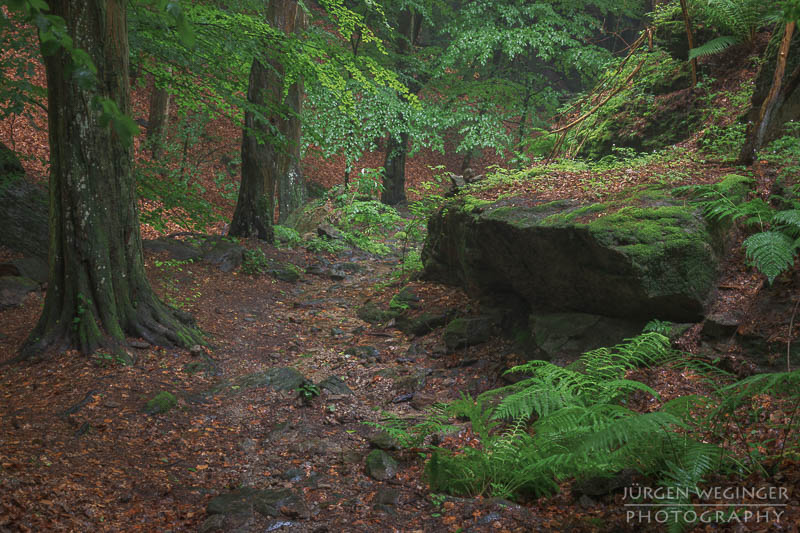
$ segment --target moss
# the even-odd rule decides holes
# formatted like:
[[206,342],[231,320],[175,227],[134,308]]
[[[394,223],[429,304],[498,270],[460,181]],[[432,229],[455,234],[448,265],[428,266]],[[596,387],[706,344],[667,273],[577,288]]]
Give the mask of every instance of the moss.
[[177,400],[174,395],[166,391],[160,392],[146,403],[146,412],[149,414],[157,414],[166,413],[177,405]]

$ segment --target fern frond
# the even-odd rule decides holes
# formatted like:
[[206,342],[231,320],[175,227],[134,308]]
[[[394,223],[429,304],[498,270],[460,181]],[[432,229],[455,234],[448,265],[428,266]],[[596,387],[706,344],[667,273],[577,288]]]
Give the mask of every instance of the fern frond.
[[696,58],[717,54],[723,51],[733,45],[742,41],[738,38],[733,36],[722,36],[711,40],[698,47],[694,48],[689,51],[689,59],[690,61]]
[[791,209],[793,210],[778,211],[773,217],[773,222],[776,223],[788,226],[793,230],[793,233],[800,231],[800,209]]
[[776,231],[766,231],[749,236],[743,243],[748,260],[761,272],[766,275],[770,284],[778,275],[787,270],[794,264],[796,248],[794,240],[783,233]]

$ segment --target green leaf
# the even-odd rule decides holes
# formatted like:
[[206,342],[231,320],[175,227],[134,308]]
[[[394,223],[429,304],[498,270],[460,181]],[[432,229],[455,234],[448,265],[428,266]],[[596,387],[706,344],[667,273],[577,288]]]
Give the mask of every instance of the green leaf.
[[690,61],[696,58],[717,54],[731,46],[740,42],[740,39],[732,36],[722,36],[711,40],[701,46],[691,49],[688,58]]
[[787,270],[794,264],[796,248],[795,243],[792,239],[783,233],[776,231],[766,231],[748,237],[743,244],[748,260],[761,272],[767,277],[770,285],[778,275]]

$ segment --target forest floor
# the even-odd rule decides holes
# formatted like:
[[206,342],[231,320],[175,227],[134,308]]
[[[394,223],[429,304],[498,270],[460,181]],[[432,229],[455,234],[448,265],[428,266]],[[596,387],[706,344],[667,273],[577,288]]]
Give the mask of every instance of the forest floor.
[[[447,498],[431,494],[425,482],[421,450],[395,450],[364,422],[380,422],[388,413],[417,417],[432,403],[457,399],[461,391],[475,394],[505,383],[501,372],[522,361],[510,342],[498,336],[483,344],[451,352],[444,347],[441,328],[420,336],[405,334],[391,322],[379,326],[359,318],[358,310],[368,302],[385,308],[401,285],[388,282],[399,259],[398,249],[383,258],[352,250],[335,256],[245,242],[248,248],[260,247],[269,259],[298,266],[304,273],[296,283],[237,271],[226,273],[208,263],[177,264],[163,253],[145,252],[148,275],[162,298],[194,314],[210,345],[202,350],[165,349],[137,343],[135,364],[126,366],[109,354],[97,353],[90,357],[67,351],[36,363],[0,367],[0,531],[195,531],[215,525],[205,510],[213,498],[244,486],[285,491],[272,517],[247,512],[236,518],[243,531],[401,531],[405,532],[660,531],[663,525],[628,522],[623,493],[580,500],[566,482],[557,496],[519,503],[487,498]],[[215,176],[227,171],[219,155],[237,150],[237,131],[221,120],[193,148],[193,163],[211,200],[228,221],[233,205]],[[797,531],[800,526],[800,464],[786,460],[786,468],[769,478],[753,475],[744,480],[712,479],[707,482],[718,486],[793,487],[792,501],[778,524],[700,525],[698,531]],[[734,252],[726,263],[715,307],[747,309],[763,286],[762,278],[746,267],[742,253]],[[35,292],[19,308],[0,311],[0,362],[13,356],[35,324],[43,306],[44,294]],[[479,305],[454,288],[416,279],[405,284],[419,299],[410,311],[479,313]],[[47,152],[46,131],[17,123],[0,132],[8,145],[31,156],[23,162],[33,181],[45,180]],[[667,399],[706,391],[707,384],[695,374],[662,368],[638,372],[637,376]],[[597,198],[596,177],[586,173],[552,174],[551,185],[539,198]],[[451,150],[444,157],[424,151],[409,162],[409,189],[433,177],[432,164],[459,173],[462,159]],[[306,402],[293,385],[288,391],[265,385],[264,372],[292,368],[310,382],[333,384]],[[382,481],[366,473],[365,458],[375,447],[385,447],[399,462],[396,474]],[[305,162],[308,176],[328,188],[341,181],[343,161],[314,158]],[[750,314],[741,323],[776,340],[790,340],[785,317]],[[676,169],[655,167],[621,172],[601,194],[660,177]],[[731,170],[728,166],[681,160],[686,182],[709,181]],[[762,417],[747,429],[770,437],[770,413],[790,411],[760,398]],[[147,414],[148,401],[163,391],[175,395],[178,404],[168,412]],[[465,428],[444,440],[443,446],[475,444],[475,435]],[[782,285],[780,298],[788,302],[796,293],[799,274],[796,268]],[[753,171],[765,196],[773,169],[757,164]],[[478,173],[501,159],[487,154],[471,163]],[[147,92],[133,95],[138,118],[145,115]],[[380,153],[366,155],[363,166],[382,166]],[[0,263],[15,258],[12,252],[0,248]],[[160,234],[146,225],[142,234],[151,239]],[[685,340],[686,349],[696,349],[690,334]],[[222,221],[210,231],[224,232]],[[179,230],[169,224],[164,233]]]

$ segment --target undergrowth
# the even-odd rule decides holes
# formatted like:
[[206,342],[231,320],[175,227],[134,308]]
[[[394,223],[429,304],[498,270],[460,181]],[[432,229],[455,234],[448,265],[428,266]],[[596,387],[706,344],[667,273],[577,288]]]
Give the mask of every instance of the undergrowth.
[[[760,469],[764,458],[751,456],[743,461],[733,455],[725,431],[738,409],[760,394],[785,394],[795,407],[782,427],[783,435],[778,462],[799,449],[791,438],[797,428],[800,373],[768,374],[729,384],[715,385],[730,377],[705,360],[686,356],[671,349],[668,338],[652,330],[611,348],[601,348],[586,353],[566,368],[543,361],[530,361],[508,371],[525,377],[517,383],[486,392],[474,398],[462,392],[460,400],[431,407],[421,420],[387,415],[382,422],[369,424],[384,430],[405,447],[424,448],[428,457],[425,470],[431,492],[468,496],[482,495],[518,499],[555,495],[563,481],[611,477],[622,471],[633,470],[662,487],[670,499],[658,500],[663,509],[677,520],[671,528],[678,531],[685,527],[685,513],[677,512],[689,504],[706,477],[713,472],[746,472]],[[663,403],[659,409],[640,414],[628,406],[635,394],[661,401],[657,392],[642,382],[625,378],[627,370],[658,365],[680,366],[705,377],[716,391],[707,397],[683,396]],[[467,445],[447,446],[447,435],[455,431],[474,436]],[[763,449],[763,442],[743,442],[749,448]],[[650,328],[664,330],[666,323],[658,323]],[[709,435],[716,436],[715,444],[710,443]]]

